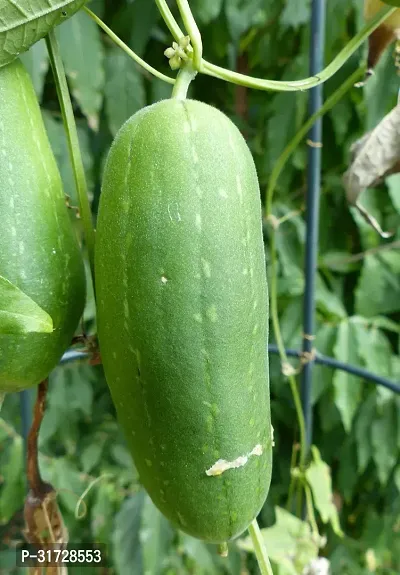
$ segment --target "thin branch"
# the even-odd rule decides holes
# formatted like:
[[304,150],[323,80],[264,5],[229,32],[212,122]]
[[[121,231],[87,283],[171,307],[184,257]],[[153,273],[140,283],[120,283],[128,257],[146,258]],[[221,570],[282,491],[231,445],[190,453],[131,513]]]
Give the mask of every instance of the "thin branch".
[[145,69],[145,70],[159,79],[173,85],[175,83],[175,79],[165,75],[154,68],[141,58],[122,41],[100,18],[89,9],[85,5],[83,9],[110,38],[117,45],[140,66]]

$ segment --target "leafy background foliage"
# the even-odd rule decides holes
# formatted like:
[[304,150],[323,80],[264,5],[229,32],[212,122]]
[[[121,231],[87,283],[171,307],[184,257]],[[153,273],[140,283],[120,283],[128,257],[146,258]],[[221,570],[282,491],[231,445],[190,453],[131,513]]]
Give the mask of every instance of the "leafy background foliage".
[[[257,574],[254,557],[246,553],[246,539],[238,546],[232,545],[228,561],[218,557],[216,550],[174,530],[143,493],[118,425],[102,369],[78,363],[58,367],[51,377],[48,406],[40,438],[41,466],[44,476],[56,487],[72,543],[104,542],[108,545],[110,566],[116,573],[158,575]],[[363,202],[384,229],[395,230],[394,238],[382,241],[346,203],[341,177],[347,166],[350,144],[378,123],[396,103],[398,81],[390,49],[381,61],[376,74],[363,90],[353,89],[324,119],[323,183],[321,193],[320,244],[316,300],[318,325],[315,344],[320,352],[400,381],[400,256],[398,248],[400,216],[399,175],[390,176],[385,187],[366,192]],[[395,574],[400,572],[400,397],[346,373],[316,365],[314,372],[314,442],[331,470],[335,505],[339,511],[343,538],[321,523],[321,532],[328,540],[321,553],[329,558],[333,575]],[[74,103],[87,179],[94,213],[97,209],[103,164],[114,135],[124,121],[143,106],[170,95],[170,87],[147,75],[106,37],[82,11],[56,29]],[[192,0],[191,5],[202,30],[205,54],[209,60],[256,76],[277,79],[297,79],[308,76],[310,0]],[[272,414],[276,440],[272,489],[260,517],[278,575],[302,573],[302,569],[318,552],[318,542],[313,542],[307,527],[293,516],[294,509],[285,510],[290,480],[289,470],[293,445],[298,439],[292,398],[277,357],[271,357]],[[192,87],[190,95],[219,107],[241,128],[256,160],[262,192],[277,158],[307,116],[307,93],[270,93],[250,91],[200,75]],[[307,151],[305,143],[296,150],[280,179],[273,211],[279,217],[295,211],[276,235],[279,261],[279,313],[286,347],[301,346],[305,226],[303,214],[305,198]],[[18,395],[7,396],[0,418],[0,541],[8,542],[20,536],[25,491],[22,426]],[[127,44],[158,69],[171,74],[162,52],[172,41],[150,0],[95,0],[89,5]],[[72,205],[77,203],[67,146],[45,46],[42,40],[21,58],[31,73],[48,132]],[[326,63],[332,59],[362,24],[362,2],[358,0],[327,2]],[[326,521],[326,496],[321,492],[330,480],[326,465],[318,464],[310,475],[319,520]],[[357,66],[364,54],[358,52],[323,89],[327,98]],[[92,480],[104,475],[88,495],[85,519],[75,519],[76,501]],[[95,333],[94,301],[90,293],[84,315],[87,333]],[[8,552],[1,551],[0,564],[5,574],[13,573]]]

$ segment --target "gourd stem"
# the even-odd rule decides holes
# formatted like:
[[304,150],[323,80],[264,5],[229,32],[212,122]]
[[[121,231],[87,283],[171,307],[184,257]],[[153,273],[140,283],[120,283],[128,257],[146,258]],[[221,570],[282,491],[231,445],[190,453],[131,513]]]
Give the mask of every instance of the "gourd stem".
[[171,97],[176,99],[183,100],[187,98],[187,94],[189,86],[191,82],[197,74],[190,65],[186,65],[181,68],[179,72],[176,80],[174,86]]
[[201,35],[195,20],[192,13],[189,5],[188,0],[177,0],[177,5],[184,24],[188,34],[189,34],[192,47],[193,47],[193,66],[196,71],[200,70],[202,63],[202,58],[203,48]]
[[[304,91],[323,83],[333,76],[359,48],[370,34],[375,30],[399,8],[386,6],[373,17],[352,39],[345,47],[327,67],[317,75],[305,79],[294,81],[278,81],[255,78],[226,69],[215,65],[203,59],[201,65],[200,72],[234,84],[240,85],[254,89],[276,91]],[[166,24],[177,42],[184,35],[167,5],[166,0],[155,0],[161,14]]]
[[121,40],[100,18],[89,9],[85,5],[83,9],[110,38],[117,45],[129,56],[139,65],[147,71],[156,77],[170,84],[174,84],[175,79],[165,75],[154,68],[142,59]]
[[256,519],[251,523],[248,529],[252,540],[261,575],[273,575],[272,569],[266,549],[264,543],[263,538]]
[[83,225],[91,272],[94,292],[95,292],[94,269],[94,251],[95,237],[92,219],[91,209],[88,197],[84,167],[80,150],[77,130],[71,101],[64,69],[54,30],[51,30],[46,38],[46,43],[53,73],[67,137],[69,150],[72,163],[76,187],[78,193],[80,212]]

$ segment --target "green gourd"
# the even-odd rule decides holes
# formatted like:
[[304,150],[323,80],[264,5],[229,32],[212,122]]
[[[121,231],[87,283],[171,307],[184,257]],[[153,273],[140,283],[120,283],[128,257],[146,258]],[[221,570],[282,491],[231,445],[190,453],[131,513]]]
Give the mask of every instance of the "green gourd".
[[15,60],[0,70],[0,274],[28,295],[52,317],[54,330],[51,334],[31,333],[24,335],[0,335],[0,392],[19,391],[37,384],[44,380],[58,363],[62,355],[70,344],[83,311],[85,298],[85,279],[83,262],[77,238],[69,216],[59,172],[46,133],[39,106],[30,77],[19,60]]
[[272,430],[270,422],[268,359],[268,300],[259,187],[253,159],[241,133],[222,112],[196,100],[163,100],[136,113],[118,132],[107,159],[98,214],[95,263],[98,306],[98,331],[104,369],[119,418],[142,483],[157,507],[180,529],[207,542],[225,542],[244,532],[263,506],[269,489],[272,464]]

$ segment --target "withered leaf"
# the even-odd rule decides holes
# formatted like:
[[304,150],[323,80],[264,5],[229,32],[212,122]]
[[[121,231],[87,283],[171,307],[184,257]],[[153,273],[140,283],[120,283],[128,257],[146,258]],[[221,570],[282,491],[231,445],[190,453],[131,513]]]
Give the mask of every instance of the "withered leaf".
[[388,176],[398,172],[400,168],[400,103],[372,130],[352,145],[352,162],[349,168],[344,174],[343,179],[347,198],[350,204],[355,206],[363,217],[374,227],[382,237],[391,237],[391,233],[383,232],[378,223],[365,209],[359,202],[360,196],[365,189],[376,186]]

